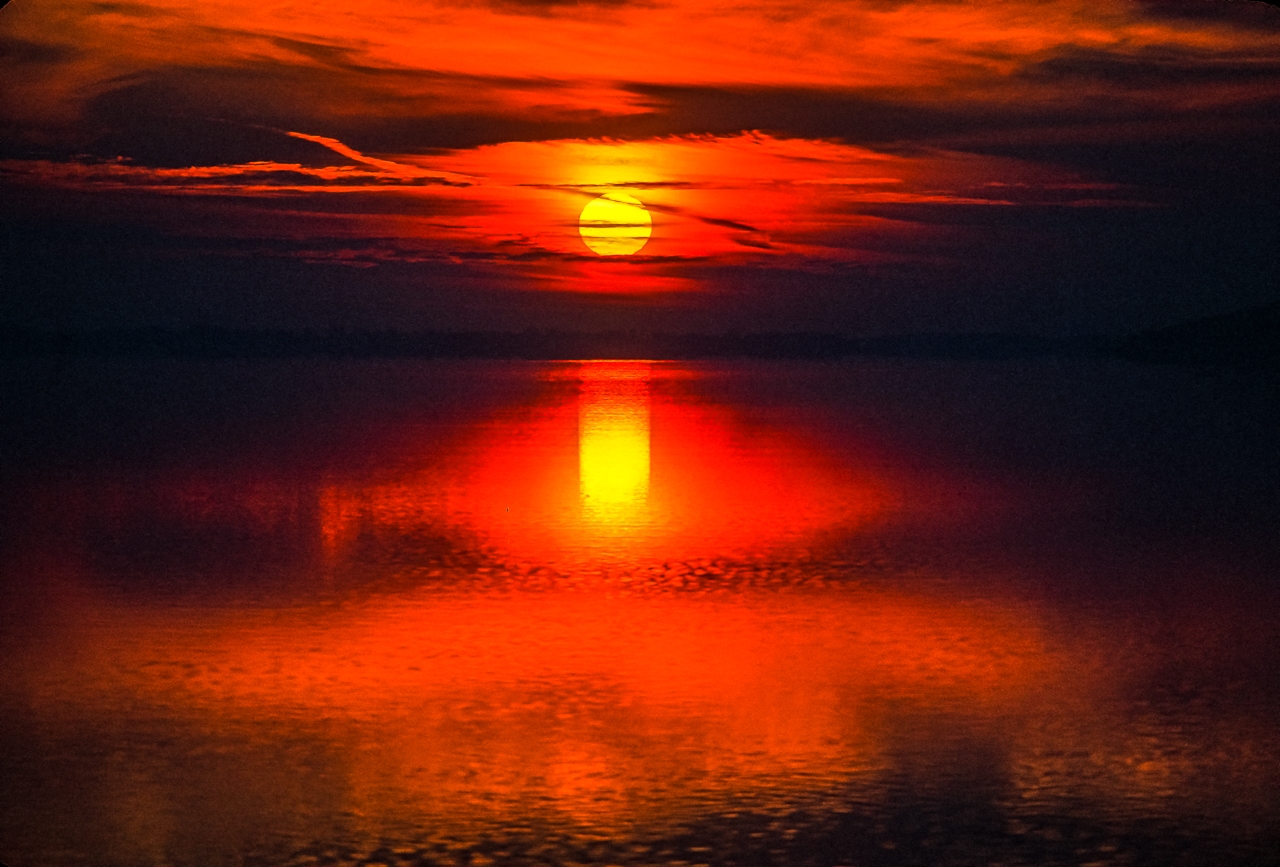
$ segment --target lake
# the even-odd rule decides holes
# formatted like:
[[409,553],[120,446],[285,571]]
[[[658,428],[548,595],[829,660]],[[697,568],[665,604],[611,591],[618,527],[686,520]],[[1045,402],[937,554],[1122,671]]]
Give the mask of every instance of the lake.
[[1085,360],[768,362],[139,361],[34,359],[5,362],[0,568],[0,859],[9,865],[434,864],[978,865],[1280,863],[1280,530],[1280,414],[1274,374]]

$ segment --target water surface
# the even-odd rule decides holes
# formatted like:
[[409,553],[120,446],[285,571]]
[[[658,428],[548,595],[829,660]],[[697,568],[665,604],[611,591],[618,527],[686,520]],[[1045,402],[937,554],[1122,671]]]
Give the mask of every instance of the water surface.
[[0,859],[12,865],[318,863],[1061,864],[1275,863],[1280,828],[1276,579],[1280,473],[1266,376],[1088,362],[795,364],[331,362],[77,362],[6,369],[5,483],[0,704]]

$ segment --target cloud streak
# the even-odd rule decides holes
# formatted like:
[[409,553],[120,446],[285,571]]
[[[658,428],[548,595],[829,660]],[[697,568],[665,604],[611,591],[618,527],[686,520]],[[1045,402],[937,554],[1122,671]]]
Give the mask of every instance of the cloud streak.
[[332,138],[291,131],[286,134],[294,138],[314,142],[354,161],[378,169],[384,175],[405,181],[431,181],[461,186],[465,186],[474,182],[476,178],[455,173],[442,173],[430,172],[414,166],[365,155]]

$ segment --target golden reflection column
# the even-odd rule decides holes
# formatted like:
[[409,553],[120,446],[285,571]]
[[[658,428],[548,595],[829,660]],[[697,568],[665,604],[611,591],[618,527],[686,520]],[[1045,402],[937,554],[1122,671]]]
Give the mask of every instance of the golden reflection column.
[[590,362],[582,366],[579,405],[579,465],[580,495],[584,519],[596,524],[624,527],[640,522],[647,514],[650,470],[650,421],[649,364],[632,362]]

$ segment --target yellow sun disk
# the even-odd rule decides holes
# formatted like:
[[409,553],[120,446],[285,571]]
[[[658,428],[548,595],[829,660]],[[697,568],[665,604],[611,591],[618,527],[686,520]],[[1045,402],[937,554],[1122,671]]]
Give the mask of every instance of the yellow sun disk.
[[651,235],[652,227],[651,216],[640,201],[624,193],[611,192],[591,201],[584,207],[579,220],[579,230],[584,243],[594,252],[603,256],[628,255],[637,252],[644,247]]

